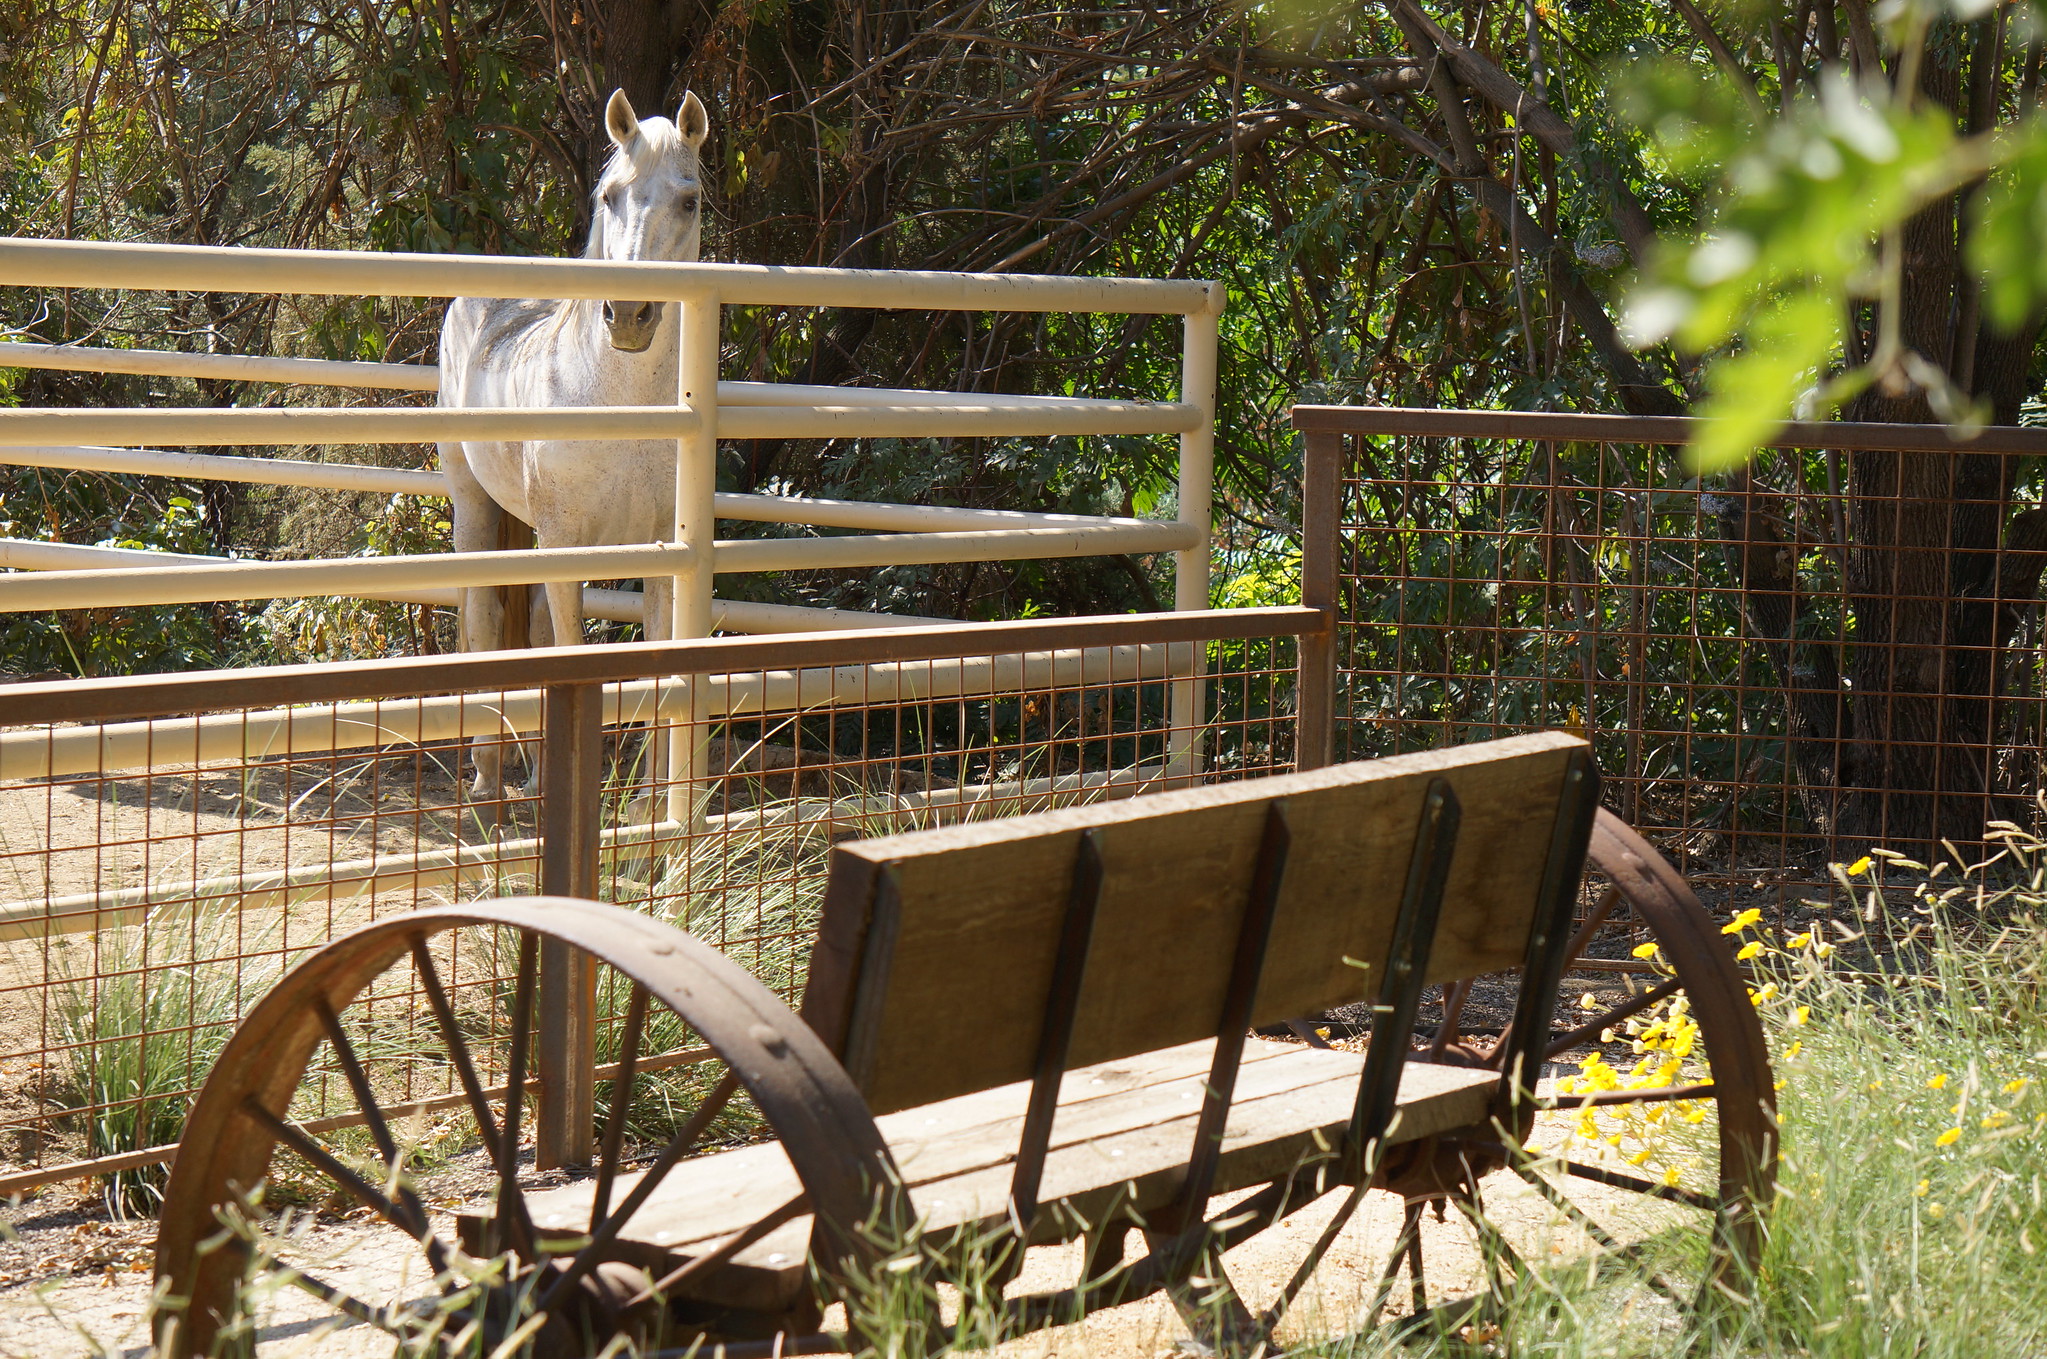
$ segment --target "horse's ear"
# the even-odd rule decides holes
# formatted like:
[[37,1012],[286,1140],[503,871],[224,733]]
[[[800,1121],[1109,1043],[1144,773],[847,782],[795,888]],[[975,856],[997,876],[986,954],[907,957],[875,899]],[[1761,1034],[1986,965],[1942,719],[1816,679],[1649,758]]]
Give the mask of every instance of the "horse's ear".
[[606,107],[606,128],[612,142],[622,148],[630,146],[639,136],[639,119],[623,89],[616,89]]
[[701,100],[692,91],[686,93],[675,120],[679,131],[686,144],[693,150],[700,149],[707,137],[709,131],[707,110]]

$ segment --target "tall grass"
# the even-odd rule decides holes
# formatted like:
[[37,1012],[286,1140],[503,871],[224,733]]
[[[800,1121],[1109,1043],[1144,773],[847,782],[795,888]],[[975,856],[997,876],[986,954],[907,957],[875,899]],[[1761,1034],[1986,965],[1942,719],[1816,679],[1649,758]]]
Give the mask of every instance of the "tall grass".
[[[1892,857],[1837,869],[1847,901],[1811,928],[1766,942],[1756,996],[1770,1033],[1780,1087],[1783,1165],[1762,1266],[1747,1299],[1708,1316],[1684,1313],[1647,1293],[1638,1271],[1575,1262],[1523,1279],[1497,1329],[1397,1343],[1389,1334],[1334,1341],[1329,1351],[1353,1359],[1377,1355],[1544,1355],[1564,1359],[1682,1354],[1829,1359],[1994,1359],[2047,1354],[2047,985],[2047,856],[2040,841],[2008,831],[2001,854],[1958,875]],[[1651,1267],[1695,1265],[1700,1232],[1678,1228],[1648,1242],[1643,1257]],[[1869,947],[1872,927],[1885,946]]]
[[[119,928],[94,937],[89,946],[60,953],[56,966],[68,979],[51,990],[52,1014],[69,1101],[78,1109],[88,1157],[108,1156],[177,1142],[190,1104],[241,1015],[270,988],[282,970],[279,954],[247,935],[244,922],[232,916],[161,910],[146,925]],[[167,1171],[151,1165],[109,1174],[102,1181],[108,1208],[118,1215],[155,1209]]]

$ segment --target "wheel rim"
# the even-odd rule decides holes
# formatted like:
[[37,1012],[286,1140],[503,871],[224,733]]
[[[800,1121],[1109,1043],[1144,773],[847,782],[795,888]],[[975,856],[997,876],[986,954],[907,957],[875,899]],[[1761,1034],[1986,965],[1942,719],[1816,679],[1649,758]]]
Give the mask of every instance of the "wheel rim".
[[[343,1019],[357,1001],[376,1006],[378,980],[412,967],[410,999],[447,1056],[442,1075],[484,1134],[485,1158],[500,1186],[494,1220],[512,1253],[539,1273],[521,1281],[528,1300],[547,1300],[554,1313],[610,1277],[597,1267],[614,1257],[604,1233],[620,1229],[668,1167],[694,1151],[728,1101],[743,1090],[786,1154],[804,1193],[781,1219],[811,1213],[816,1266],[827,1279],[874,1266],[886,1241],[912,1220],[901,1180],[860,1095],[810,1028],[745,971],[684,931],[620,908],[570,899],[538,898],[410,913],[366,927],[323,947],[290,972],[235,1031],[194,1106],[166,1195],[157,1251],[158,1286],[184,1304],[159,1318],[159,1337],[173,1355],[207,1354],[234,1324],[249,1242],[221,1232],[221,1222],[270,1171],[276,1148],[287,1147],[352,1198],[416,1239],[429,1267],[441,1271],[456,1242],[440,1228],[424,1230],[427,1214],[397,1175],[388,1195],[348,1179],[363,1172],[287,1117],[317,1053],[327,1049],[330,1077],[362,1113],[374,1163],[394,1154],[388,1110]],[[661,1147],[637,1188],[609,1195],[587,1245],[546,1262],[524,1212],[516,1150],[508,1163],[502,1145],[522,1129],[521,1102],[502,1098],[514,1083],[531,1090],[536,960],[542,943],[561,944],[586,956],[629,988],[613,1091],[639,1089],[657,1054],[639,1052],[649,1015],[669,1014],[726,1072]],[[489,931],[501,943],[508,930],[518,961],[494,1115],[481,1071],[436,971],[433,950]],[[605,1193],[627,1154],[622,1118],[610,1117],[593,1178]],[[356,1315],[359,1301],[330,1286],[329,1306]],[[600,1113],[627,1112],[627,1102],[599,1101]],[[319,1279],[298,1285],[320,1297]]]
[[[1675,1188],[1631,1174],[1568,1159],[1561,1162],[1567,1176],[1706,1209],[1712,1214],[1709,1254],[1697,1296],[1681,1300],[1696,1305],[1722,1293],[1741,1294],[1759,1266],[1764,1237],[1763,1214],[1774,1192],[1777,1140],[1774,1084],[1762,1027],[1727,939],[1683,879],[1651,845],[1616,816],[1600,810],[1586,857],[1588,878],[1605,880],[1605,888],[1581,911],[1565,972],[1580,971],[1600,930],[1632,925],[1647,930],[1666,969],[1655,983],[1619,1001],[1577,1014],[1546,1047],[1547,1062],[1601,1044],[1603,1034],[1651,1014],[1670,997],[1683,996],[1698,1027],[1709,1074],[1687,1072],[1668,1084],[1597,1095],[1599,1110],[1685,1099],[1711,1105],[1716,1119],[1714,1192]],[[1474,1130],[1469,1142],[1493,1145],[1493,1154],[1477,1160],[1480,1173],[1510,1161],[1520,1176],[1606,1248],[1615,1244],[1595,1220],[1535,1169],[1545,1158],[1511,1148],[1503,1155],[1495,1137]],[[1463,991],[1446,989],[1443,1021],[1415,1060],[1496,1063],[1506,1046],[1484,1055],[1464,1043],[1456,1028]],[[1424,1168],[1399,1186],[1418,1201],[1426,1186],[1455,1178]],[[1389,1260],[1384,1278],[1390,1280],[1420,1252],[1418,1237],[1412,1251]],[[1561,1093],[1548,1105],[1568,1112],[1580,1099]]]

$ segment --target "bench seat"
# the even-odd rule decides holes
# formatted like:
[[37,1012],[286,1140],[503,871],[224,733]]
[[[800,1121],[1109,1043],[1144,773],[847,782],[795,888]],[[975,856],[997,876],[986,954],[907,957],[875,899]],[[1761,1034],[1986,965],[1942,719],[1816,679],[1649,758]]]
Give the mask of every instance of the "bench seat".
[[[1063,1199],[1087,1222],[1123,1204],[1145,1213],[1171,1203],[1185,1169],[1215,1041],[1209,1038],[1130,1058],[1072,1069],[1064,1077],[1040,1194],[1043,1204],[1032,1243],[1059,1242],[1075,1234],[1072,1217],[1049,1209]],[[1271,1182],[1340,1141],[1351,1117],[1364,1055],[1254,1039],[1246,1045],[1214,1187],[1218,1194]],[[1018,1082],[881,1116],[877,1121],[929,1233],[997,1222],[1006,1216],[1012,1169],[1031,1084]],[[801,1189],[779,1145],[769,1142],[696,1158],[677,1165],[630,1223],[622,1253],[651,1267],[702,1252],[788,1203]],[[785,1304],[802,1290],[811,1221],[807,1215],[793,1219],[737,1254],[729,1264],[688,1281],[691,1296],[757,1305]],[[1402,1074],[1394,1143],[1484,1122],[1500,1084],[1495,1072],[1410,1062]],[[535,1224],[543,1235],[578,1233],[588,1222],[593,1186],[585,1181],[528,1197]],[[630,1191],[639,1176],[620,1175],[613,1203]]]

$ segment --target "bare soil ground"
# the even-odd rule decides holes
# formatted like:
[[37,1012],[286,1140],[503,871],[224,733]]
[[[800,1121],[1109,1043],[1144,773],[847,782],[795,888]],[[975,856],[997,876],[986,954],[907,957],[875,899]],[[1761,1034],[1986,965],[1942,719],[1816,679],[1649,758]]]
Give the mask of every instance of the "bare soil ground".
[[[0,1249],[0,1356],[115,1356],[145,1359],[153,1222],[113,1223],[78,1203],[75,1192],[58,1191],[9,1211],[10,1229]],[[1399,1231],[1401,1205],[1389,1195],[1372,1194],[1336,1241],[1282,1330],[1282,1340],[1341,1334],[1356,1328]],[[323,1217],[306,1224],[297,1245],[333,1283],[369,1300],[391,1300],[421,1292],[425,1274],[416,1246],[382,1225]],[[1081,1323],[1013,1340],[996,1351],[1007,1359],[1184,1354],[1186,1328],[1163,1298],[1153,1298],[1094,1315]],[[366,1359],[391,1353],[389,1338],[365,1326],[335,1318],[321,1303],[286,1286],[268,1294],[260,1335],[264,1359]],[[1334,1213],[1341,1197],[1333,1195],[1226,1255],[1225,1266],[1249,1304],[1257,1308],[1277,1295]],[[1489,1217],[1526,1260],[1540,1264],[1582,1258],[1592,1243],[1512,1175],[1494,1175],[1483,1183]],[[1443,1223],[1424,1218],[1424,1247],[1432,1296],[1453,1298],[1482,1290],[1484,1268],[1471,1231],[1453,1211]],[[1703,1231],[1703,1217],[1575,1180],[1570,1195],[1625,1243],[1682,1223]],[[1078,1245],[1034,1250],[1012,1293],[1059,1288],[1071,1284],[1081,1264]],[[1405,1311],[1408,1285],[1404,1275],[1394,1291],[1389,1313]],[[1658,1324],[1652,1307],[1637,1318],[1645,1326]],[[1229,1206],[1220,1198],[1211,1204],[1212,1215]],[[1561,1135],[1560,1123],[1542,1140]]]
[[[146,1326],[155,1226],[151,1220],[114,1221],[90,1184],[58,1185],[0,1213],[0,1357],[73,1354],[143,1359],[148,1350]],[[384,1303],[423,1292],[424,1270],[413,1242],[338,1201],[300,1220],[294,1239],[301,1260],[356,1296]],[[1338,1238],[1283,1329],[1283,1338],[1302,1339],[1354,1331],[1396,1239],[1402,1210],[1391,1196],[1374,1193]],[[1010,1358],[1184,1354],[1186,1328],[1162,1297],[1091,1316],[1082,1323],[1011,1341],[998,1352]],[[330,1359],[389,1354],[389,1341],[367,1327],[335,1319],[324,1305],[286,1286],[267,1295],[261,1333],[265,1358],[315,1354]],[[1524,1257],[1539,1264],[1582,1258],[1594,1243],[1515,1177],[1497,1173],[1482,1184],[1489,1216]],[[1333,1195],[1230,1253],[1225,1266],[1251,1306],[1263,1306],[1284,1286],[1338,1205]],[[1570,1180],[1569,1196],[1625,1244],[1677,1225],[1704,1230],[1700,1215],[1578,1180]],[[1423,1238],[1432,1298],[1481,1292],[1483,1265],[1472,1230],[1453,1211],[1444,1222],[1425,1218]],[[422,1179],[422,1195],[452,1237],[451,1209],[482,1200],[493,1177],[479,1153],[469,1151]],[[1011,1293],[1056,1289],[1072,1283],[1081,1265],[1078,1245],[1035,1250]],[[1475,993],[1465,1011],[1467,1031],[1486,1032],[1505,1020],[1512,993]],[[1640,1174],[1605,1145],[1572,1140],[1569,1155]],[[1545,1114],[1536,1128],[1536,1146],[1562,1150],[1572,1120]],[[1621,979],[1581,975],[1567,983],[1566,1004],[1588,985],[1617,1000]],[[1340,1047],[1358,1044],[1338,1016],[1327,1031]],[[1404,1276],[1394,1291],[1388,1314],[1405,1311],[1409,1285]],[[1661,1303],[1645,1295],[1641,1324],[1654,1325]],[[559,1177],[538,1173],[527,1177],[535,1188]],[[1210,1216],[1226,1210],[1229,1200],[1216,1199]],[[1711,1169],[1694,1165],[1688,1180]]]

